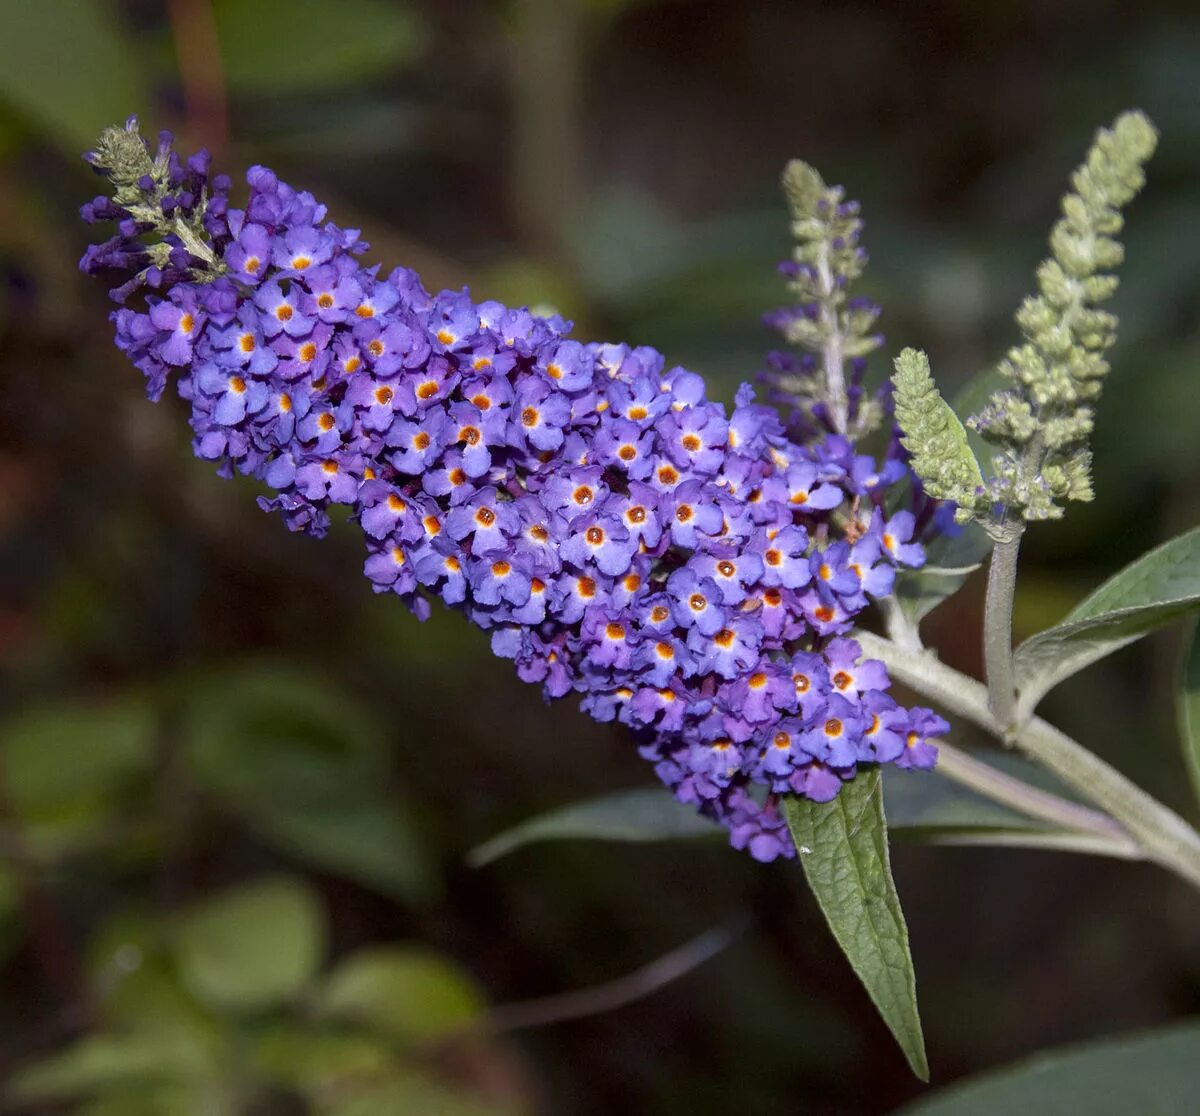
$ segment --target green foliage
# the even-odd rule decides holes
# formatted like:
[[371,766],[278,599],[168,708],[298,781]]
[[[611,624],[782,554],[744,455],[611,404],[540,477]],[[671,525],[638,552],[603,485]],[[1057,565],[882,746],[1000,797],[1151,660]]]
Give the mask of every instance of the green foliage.
[[1060,518],[1063,501],[1092,499],[1089,441],[1093,423],[1093,406],[1109,368],[1104,354],[1115,342],[1117,319],[1095,307],[1113,295],[1118,283],[1113,271],[1123,260],[1123,248],[1115,238],[1124,226],[1120,209],[1131,201],[1145,183],[1142,167],[1154,152],[1158,135],[1149,120],[1138,111],[1120,115],[1110,129],[1100,129],[1084,163],[1072,176],[1074,191],[1063,198],[1062,215],[1050,235],[1051,256],[1037,271],[1039,293],[1026,299],[1015,317],[1026,341],[1010,351],[999,370],[1014,386],[997,394],[969,423],[1002,451],[994,458],[993,498],[1030,520]]
[[386,733],[355,697],[317,673],[265,663],[245,663],[191,681],[186,690],[183,735],[188,759],[199,783],[217,796],[264,840],[302,861],[350,878],[401,902],[422,903],[434,898],[438,884],[411,813],[398,789],[388,785],[389,743]]
[[177,927],[175,945],[182,982],[199,1001],[218,1011],[256,1012],[286,1004],[302,993],[318,971],[326,948],[324,916],[311,890],[295,881],[281,877],[243,884],[192,909]]
[[959,507],[957,518],[961,523],[986,510],[987,500],[983,493],[983,476],[968,443],[965,429],[953,410],[940,395],[931,375],[927,356],[922,352],[907,348],[896,358],[893,378],[896,420],[902,432],[902,441],[911,456],[911,467],[921,479],[927,492],[934,497],[955,502]]
[[1196,1110],[1197,1060],[1200,1056],[1200,1024],[1189,1022],[1178,1026],[1042,1054],[1010,1068],[962,1082],[900,1109],[894,1116],[1012,1116],[1015,1112],[1040,1116],[1134,1116],[1174,1116]]
[[0,37],[0,99],[75,159],[105,125],[147,108],[150,98],[141,58],[116,17],[113,5],[105,2],[79,3],[75,0],[40,0],[36,3],[9,2],[3,6],[3,33]]
[[[521,1104],[482,1098],[429,1072],[429,1046],[482,1020],[486,1006],[474,984],[449,958],[417,946],[373,947],[345,957],[324,978],[319,974],[326,920],[315,893],[299,880],[280,876],[242,884],[171,919],[122,916],[103,929],[90,948],[92,993],[105,1009],[95,1031],[54,1054],[23,1066],[10,1082],[9,1099],[25,1102],[79,1102],[87,1106],[71,1111],[129,1116],[169,1116],[191,1112],[230,1116],[260,1110],[267,1097],[290,1100],[286,1110],[313,1113],[410,1111],[447,1114],[522,1113]],[[389,1108],[394,1098],[409,1098],[416,1108]]]
[[476,987],[449,960],[424,948],[389,946],[361,951],[334,968],[314,998],[314,1008],[321,1018],[366,1025],[375,1033],[386,1035],[406,1045],[435,1041],[481,1021],[485,1003]]
[[[148,1029],[141,1033],[115,1036],[97,1035],[83,1039],[60,1053],[40,1061],[18,1074],[12,1085],[12,1098],[26,1102],[63,1100],[108,1093],[123,1096],[128,1092],[150,1090],[156,1101],[195,1094],[182,1083],[189,1079],[199,1079],[212,1072],[214,1067],[206,1049],[175,1033],[157,1034]],[[160,1106],[148,1109],[156,1113],[168,1111]]]
[[1180,736],[1188,772],[1196,794],[1200,798],[1200,625],[1195,625],[1193,629],[1182,664],[1177,693],[1177,709]]
[[624,842],[644,842],[683,838],[723,836],[724,832],[689,805],[679,802],[664,792],[662,787],[649,787],[616,792],[560,807],[528,819],[488,840],[469,853],[470,864],[478,867],[505,856],[525,845],[550,840],[582,838]]
[[221,48],[221,63],[231,89],[248,93],[283,93],[343,86],[397,71],[412,62],[422,49],[424,36],[416,13],[406,5],[375,0],[337,0],[336,4],[315,0],[216,0],[213,7]]
[[1042,696],[1065,678],[1151,632],[1200,610],[1200,528],[1196,528],[1148,552],[1099,587],[1059,624],[1028,639],[1017,648],[1014,660],[1020,693],[1019,705],[1023,716],[1030,715]]
[[792,795],[784,799],[783,807],[807,880],[834,935],[904,1053],[915,1075],[928,1081],[929,1072],[917,1004],[915,978],[906,925],[891,874],[880,770],[874,767],[843,786],[833,802],[819,803]]
[[4,770],[7,798],[20,827],[26,851],[41,860],[89,850],[130,835],[128,821],[123,815],[122,806],[145,782],[153,765],[155,723],[153,707],[141,697],[132,696],[120,702],[65,705],[25,713],[0,727],[0,766]]

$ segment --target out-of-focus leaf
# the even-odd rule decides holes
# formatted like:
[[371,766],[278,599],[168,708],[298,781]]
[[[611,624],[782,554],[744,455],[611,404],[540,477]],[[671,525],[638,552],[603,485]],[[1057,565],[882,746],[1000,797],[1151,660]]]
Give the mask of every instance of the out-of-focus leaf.
[[103,2],[80,3],[75,0],[39,0],[35,3],[10,2],[4,5],[0,36],[0,97],[42,132],[73,155],[90,148],[104,127],[123,122],[131,113],[143,111],[149,102],[139,51],[115,17],[114,6]]
[[1063,622],[1026,640],[1016,651],[1014,661],[1020,693],[1019,704],[1022,715],[1030,716],[1041,697],[1057,684],[1087,666],[1155,630],[1200,610],[1200,527],[1159,546],[1126,567],[1084,600]]
[[499,1105],[492,1099],[477,1099],[462,1092],[452,1091],[445,1085],[415,1071],[410,1071],[385,1083],[355,1091],[349,1095],[319,1100],[315,1111],[318,1116],[379,1116],[384,1113],[409,1114],[424,1116],[517,1116],[521,1109],[504,1104]]
[[207,1047],[187,1041],[177,1034],[146,1032],[115,1036],[90,1036],[56,1054],[27,1066],[16,1074],[9,1084],[10,1099],[26,1101],[48,1101],[93,1095],[116,1087],[133,1084],[151,1087],[158,1083],[180,1082],[201,1077],[213,1069]]
[[271,786],[285,793],[311,794],[314,788],[372,786],[386,773],[385,740],[380,726],[354,697],[316,672],[268,662],[248,662],[198,678],[188,683],[183,733],[197,777],[210,788],[231,796],[258,796]]
[[435,1039],[459,1030],[481,1017],[485,1005],[473,982],[451,961],[424,948],[391,946],[360,951],[340,963],[329,976],[316,997],[316,1008],[322,1017],[362,1024],[403,1043],[416,1043]]
[[219,1080],[207,1080],[197,1082],[154,1084],[140,1083],[106,1089],[102,1096],[71,1112],[73,1116],[174,1116],[178,1114],[202,1114],[206,1116],[242,1116],[246,1111],[233,1085]]
[[895,594],[904,612],[913,623],[918,622],[961,587],[973,571],[990,553],[992,542],[978,524],[972,522],[966,525],[960,533],[952,537],[941,535],[926,546],[926,565],[920,569],[899,572],[895,586]]
[[784,799],[784,812],[808,882],[835,937],[900,1046],[915,1075],[926,1081],[929,1073],[917,1003],[915,977],[905,920],[891,875],[880,771],[877,767],[847,783],[831,802],[819,803],[793,795]]
[[279,93],[358,83],[377,75],[396,73],[414,60],[422,47],[423,35],[417,12],[408,5],[380,0],[336,0],[335,4],[320,0],[215,0],[213,6],[221,48],[221,61],[229,86],[237,92]]
[[1179,728],[1186,764],[1196,792],[1200,798],[1200,624],[1194,628],[1183,662],[1178,693],[1178,712]]
[[901,1108],[894,1116],[1011,1116],[1016,1113],[1044,1116],[1179,1116],[1196,1111],[1200,1079],[1200,1025],[1194,1022],[1147,1033],[1041,1054],[1011,1068],[969,1079]]
[[22,837],[34,853],[53,854],[83,843],[119,809],[119,796],[149,771],[153,761],[155,720],[151,706],[133,698],[120,703],[93,707],[78,706],[31,711],[0,727],[0,756],[5,774],[5,791],[13,810],[22,823]]
[[385,739],[380,727],[353,697],[310,672],[261,664],[248,665],[204,679],[190,689],[184,735],[197,779],[233,807],[245,822],[272,844],[307,863],[345,876],[403,902],[423,902],[436,893],[436,878],[413,821],[398,792],[388,786]]
[[468,863],[478,867],[504,856],[524,845],[549,840],[581,838],[627,842],[641,842],[720,835],[722,831],[710,820],[699,815],[694,807],[678,802],[662,787],[647,787],[618,792],[574,803],[531,818],[492,838],[469,852]]
[[97,1002],[103,1002],[105,1022],[120,1031],[137,1032],[147,1031],[161,1035],[172,1032],[188,1042],[210,1046],[216,1059],[224,1042],[221,1023],[190,994],[182,983],[172,957],[166,952],[170,936],[159,920],[124,908],[103,926],[88,945],[87,964],[92,993]]
[[192,909],[176,928],[175,949],[180,975],[186,987],[201,1001],[217,1010],[252,1012],[277,1006],[296,997],[316,975],[325,951],[325,920],[317,899],[303,883],[289,878],[267,878],[243,885],[207,901]]
[[338,1085],[354,1079],[377,1080],[396,1071],[398,1064],[391,1043],[373,1036],[345,1033],[325,1033],[289,1024],[271,1026],[256,1037],[252,1057],[258,1072],[275,1084],[314,1095],[336,1091]]
[[402,903],[424,903],[436,896],[439,885],[408,813],[382,796],[306,802],[297,798],[286,804],[261,800],[256,807],[247,802],[246,821],[272,844],[308,864],[352,880]]

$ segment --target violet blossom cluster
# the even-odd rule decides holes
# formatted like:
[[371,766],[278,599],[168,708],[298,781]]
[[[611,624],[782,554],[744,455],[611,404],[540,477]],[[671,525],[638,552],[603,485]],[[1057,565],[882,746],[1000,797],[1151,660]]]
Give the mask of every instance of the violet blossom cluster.
[[331,504],[348,506],[366,541],[365,573],[377,592],[395,593],[423,620],[437,597],[491,633],[491,648],[552,699],[575,693],[593,718],[628,725],[659,778],[680,798],[730,829],[732,843],[764,861],[796,853],[777,804],[783,794],[829,801],[862,764],[932,767],[945,722],[927,709],[903,709],[888,693],[888,673],[847,635],[857,614],[892,590],[897,568],[924,562],[912,512],[885,513],[884,491],[903,471],[858,453],[843,437],[793,444],[774,410],[754,403],[750,386],[740,388],[732,412],[706,397],[704,381],[648,348],[574,341],[567,322],[448,291],[431,296],[413,271],[363,266],[360,235],[327,222],[325,207],[260,166],[249,170],[246,207],[230,207],[228,179],[209,179],[206,157],[183,163],[168,150],[159,173],[136,186],[169,219],[199,216],[212,261],[197,257],[165,224],[166,259],[146,256],[144,211],[101,198],[83,208],[85,219],[118,219],[118,236],[84,255],[83,270],[123,272],[119,301],[144,284],[147,309],[115,310],[116,339],[158,399],[171,372],[190,409],[196,455],[267,485],[259,504],[282,515],[289,528],[322,536]]

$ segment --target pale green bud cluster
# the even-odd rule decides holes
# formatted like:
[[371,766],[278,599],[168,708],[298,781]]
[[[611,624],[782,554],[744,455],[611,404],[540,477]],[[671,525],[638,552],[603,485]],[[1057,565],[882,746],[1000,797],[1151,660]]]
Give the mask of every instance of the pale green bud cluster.
[[1084,163],[1072,176],[1073,191],[1062,200],[1062,215],[1049,237],[1052,256],[1037,271],[1038,293],[1025,299],[1015,318],[1026,340],[1010,351],[998,369],[1014,386],[993,395],[987,405],[967,423],[1001,451],[993,459],[994,475],[988,485],[993,503],[1020,512],[1026,520],[1060,518],[1064,500],[1091,500],[1090,453],[1086,445],[1093,426],[1093,407],[1109,368],[1105,353],[1115,341],[1117,318],[1095,306],[1115,293],[1118,278],[1110,272],[1123,261],[1123,248],[1115,238],[1124,224],[1119,208],[1130,202],[1144,184],[1143,165],[1154,151],[1158,133],[1140,111],[1120,115],[1111,129],[1100,130]]
[[935,498],[952,501],[958,505],[956,516],[961,523],[987,512],[989,503],[980,467],[970,447],[962,422],[938,392],[931,375],[928,359],[924,352],[906,348],[895,361],[894,389],[895,417],[902,431],[902,443],[910,455],[912,468],[921,479],[927,492]]

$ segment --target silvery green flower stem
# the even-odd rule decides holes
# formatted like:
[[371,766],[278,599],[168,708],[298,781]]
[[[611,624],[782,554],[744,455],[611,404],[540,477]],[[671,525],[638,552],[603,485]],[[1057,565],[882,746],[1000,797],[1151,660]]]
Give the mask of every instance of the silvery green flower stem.
[[984,655],[988,694],[988,706],[997,723],[1003,728],[1006,736],[1014,729],[1017,719],[1016,682],[1013,663],[1012,640],[1012,615],[1016,583],[1018,554],[1024,523],[1007,523],[993,534],[994,545],[989,563],[984,616]]
[[990,799],[1037,819],[1046,821],[1067,832],[1060,836],[1085,839],[1087,851],[1129,859],[1142,859],[1142,851],[1122,826],[1106,814],[1040,789],[977,759],[945,741],[938,743],[938,773]]
[[834,297],[836,282],[829,259],[829,244],[824,242],[818,259],[817,270],[822,293],[820,313],[826,333],[823,349],[824,369],[830,417],[837,434],[846,435],[848,423],[848,403],[843,364],[842,339]]
[[[1108,764],[1040,717],[1034,717],[1013,736],[1012,743],[1029,757],[1054,774],[1115,821],[1141,849],[1145,856],[1200,888],[1200,835],[1185,821]],[[956,715],[968,719],[1003,741],[1011,734],[990,710],[988,689],[979,682],[939,662],[931,653],[912,652],[871,633],[855,633],[866,654],[884,660],[892,676]]]

